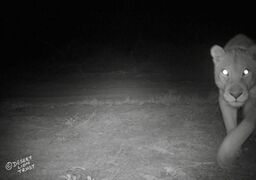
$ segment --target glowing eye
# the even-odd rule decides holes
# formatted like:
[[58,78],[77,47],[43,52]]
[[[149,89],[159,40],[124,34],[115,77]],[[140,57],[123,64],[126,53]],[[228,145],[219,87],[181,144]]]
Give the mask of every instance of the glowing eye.
[[245,76],[249,74],[249,70],[248,69],[244,69],[243,74]]
[[224,69],[223,68],[222,73],[223,75],[228,76],[229,74],[228,70]]

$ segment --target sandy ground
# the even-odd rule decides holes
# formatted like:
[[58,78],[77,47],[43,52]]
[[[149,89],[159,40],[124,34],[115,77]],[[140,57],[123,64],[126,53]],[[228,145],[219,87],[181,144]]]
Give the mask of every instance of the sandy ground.
[[163,75],[150,76],[141,74],[127,74],[119,72],[110,74],[88,74],[79,79],[61,78],[57,80],[37,83],[29,83],[18,85],[8,91],[11,96],[1,99],[0,133],[1,143],[0,149],[1,167],[0,179],[58,180],[65,179],[71,179],[71,174],[78,179],[113,180],[167,180],[228,179],[253,179],[255,172],[255,156],[253,152],[256,143],[254,138],[250,138],[243,149],[244,153],[234,169],[224,170],[218,167],[215,160],[217,149],[225,134],[219,110],[217,104],[217,91],[212,83],[171,82]]

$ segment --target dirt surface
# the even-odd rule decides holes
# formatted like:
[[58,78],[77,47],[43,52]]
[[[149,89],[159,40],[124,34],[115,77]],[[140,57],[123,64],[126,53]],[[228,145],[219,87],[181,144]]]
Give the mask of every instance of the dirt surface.
[[1,102],[0,131],[1,135],[0,160],[1,170],[0,179],[29,179],[33,180],[68,179],[88,179],[101,180],[166,180],[229,179],[253,179],[255,172],[254,138],[250,138],[243,149],[244,153],[233,169],[220,169],[216,163],[216,152],[225,134],[223,125],[217,103],[217,91],[212,83],[178,82],[170,82],[167,76],[161,75],[129,74],[119,72],[107,74],[88,74],[79,79],[63,78],[57,80],[34,83],[19,84],[8,91],[8,97],[2,98]]

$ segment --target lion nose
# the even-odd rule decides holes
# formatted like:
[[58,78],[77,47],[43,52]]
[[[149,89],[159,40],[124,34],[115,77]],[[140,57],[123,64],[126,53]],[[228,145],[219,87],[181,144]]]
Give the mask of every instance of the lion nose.
[[239,98],[242,94],[243,93],[241,89],[234,89],[232,90],[231,88],[230,92],[230,96],[231,94],[235,99]]

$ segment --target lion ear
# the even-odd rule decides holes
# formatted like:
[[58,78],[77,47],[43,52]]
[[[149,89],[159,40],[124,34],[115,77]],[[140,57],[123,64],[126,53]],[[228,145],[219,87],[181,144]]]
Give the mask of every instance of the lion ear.
[[256,45],[253,46],[248,49],[248,53],[252,56],[255,61],[256,59]]
[[225,50],[221,47],[217,45],[215,45],[211,48],[210,53],[211,51],[211,56],[213,57],[213,61],[216,62],[218,62],[220,57],[223,57],[225,54]]

